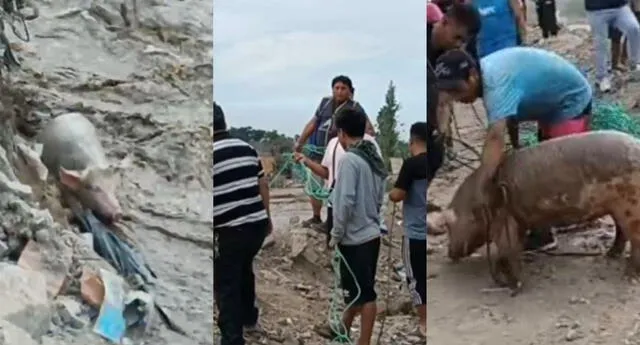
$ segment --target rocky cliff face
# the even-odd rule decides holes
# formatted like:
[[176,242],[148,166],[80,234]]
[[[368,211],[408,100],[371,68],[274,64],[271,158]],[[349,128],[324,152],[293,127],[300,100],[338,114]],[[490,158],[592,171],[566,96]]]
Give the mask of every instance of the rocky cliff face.
[[[0,344],[99,344],[104,341],[91,333],[87,306],[81,306],[79,280],[84,272],[112,268],[95,253],[66,221],[54,185],[40,181],[27,149],[34,147],[33,137],[52,116],[72,111],[83,113],[96,125],[109,158],[115,161],[129,156],[133,163],[125,172],[118,194],[127,215],[122,227],[145,253],[150,264],[159,276],[156,299],[190,335],[191,339],[172,333],[158,323],[144,341],[157,344],[212,344],[213,296],[211,175],[212,33],[212,5],[210,1],[190,0],[177,2],[139,1],[135,20],[132,4],[113,1],[39,2],[41,17],[29,24],[32,42],[12,44],[23,65],[21,70],[4,73],[0,91],[0,304]],[[80,326],[68,317],[70,313],[81,320]]]

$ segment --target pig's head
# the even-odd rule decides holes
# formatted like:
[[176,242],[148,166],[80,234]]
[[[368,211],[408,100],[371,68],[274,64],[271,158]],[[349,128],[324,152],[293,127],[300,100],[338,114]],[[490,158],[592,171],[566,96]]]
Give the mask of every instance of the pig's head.
[[115,189],[119,182],[119,173],[117,167],[89,167],[81,171],[75,170],[68,170],[60,167],[59,173],[59,177],[61,184],[73,192],[78,200],[84,207],[92,210],[99,218],[108,223],[112,223],[119,220],[122,216],[122,209],[115,195]]
[[455,261],[468,256],[474,252],[486,242],[486,228],[481,218],[476,216],[476,213],[470,211],[456,212],[455,209],[448,208],[444,210],[432,212],[427,215],[427,226],[430,231],[441,233],[447,233],[449,241],[448,248],[448,256]]
[[456,191],[449,206],[444,210],[427,213],[427,226],[429,230],[438,233],[447,233],[449,238],[448,255],[451,259],[455,261],[470,255],[487,242],[487,234],[486,221],[482,215],[482,211],[487,206],[479,201],[476,194],[477,189],[476,185],[478,182],[478,176],[477,171],[468,176]]

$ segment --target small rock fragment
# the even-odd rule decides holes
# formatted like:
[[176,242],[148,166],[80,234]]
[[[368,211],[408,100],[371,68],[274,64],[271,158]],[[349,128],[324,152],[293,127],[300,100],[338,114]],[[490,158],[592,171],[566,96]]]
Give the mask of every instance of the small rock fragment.
[[48,243],[50,240],[50,231],[47,229],[39,229],[41,230],[37,230],[34,235],[35,240],[40,243]]
[[82,310],[80,303],[71,298],[67,297],[60,297],[57,300],[56,308],[57,307],[58,314],[64,323],[72,327],[72,328],[81,329],[87,325],[87,321],[81,316]]

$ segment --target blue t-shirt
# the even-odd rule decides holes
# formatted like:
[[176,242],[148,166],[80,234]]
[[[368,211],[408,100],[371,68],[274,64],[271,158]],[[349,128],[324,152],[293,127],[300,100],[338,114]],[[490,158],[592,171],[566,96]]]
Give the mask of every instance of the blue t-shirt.
[[590,103],[592,99],[592,89],[587,79],[573,64],[556,54],[542,49],[526,47],[515,47],[501,50],[480,60],[483,86],[483,97],[489,123],[513,116],[520,121],[538,121],[545,124],[554,124],[580,116]]
[[509,0],[474,0],[473,3],[478,10],[481,16],[481,28],[477,36],[476,48],[478,56],[481,58],[488,55],[505,48],[518,46],[518,33],[515,15],[510,5]]

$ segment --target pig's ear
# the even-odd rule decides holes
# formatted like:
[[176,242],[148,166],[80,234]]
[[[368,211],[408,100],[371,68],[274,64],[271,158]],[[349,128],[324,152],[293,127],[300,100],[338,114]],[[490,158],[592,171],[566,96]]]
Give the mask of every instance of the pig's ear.
[[68,170],[60,166],[59,173],[59,178],[61,183],[72,190],[77,190],[81,188],[82,184],[82,173],[78,171],[74,170]]

